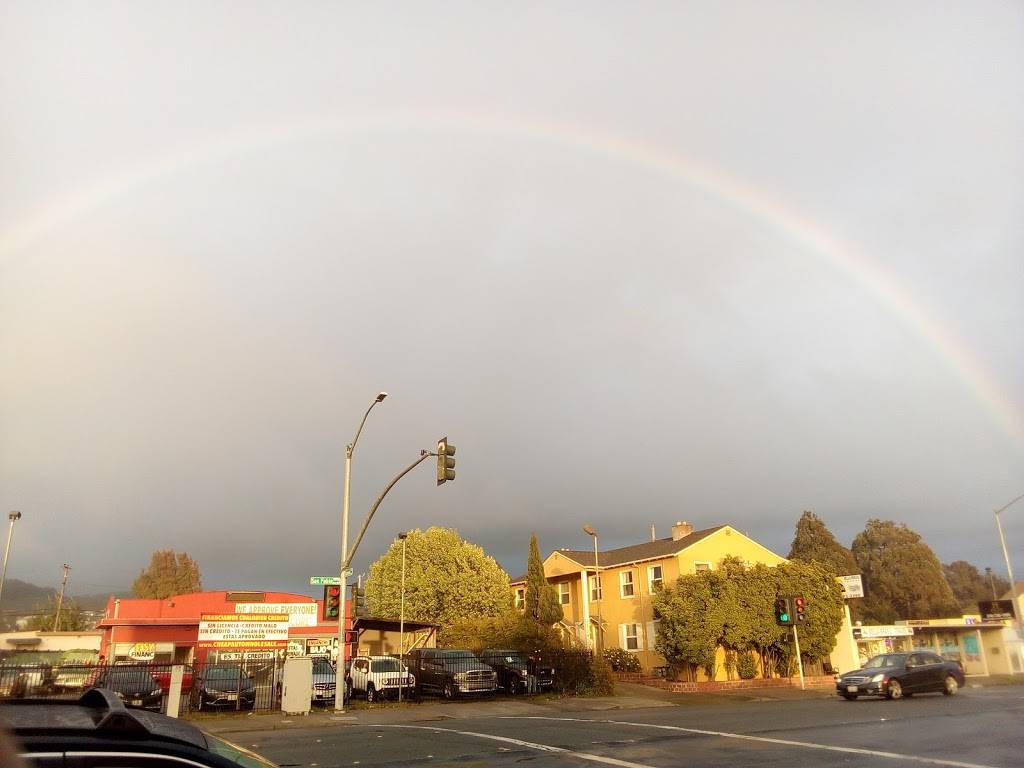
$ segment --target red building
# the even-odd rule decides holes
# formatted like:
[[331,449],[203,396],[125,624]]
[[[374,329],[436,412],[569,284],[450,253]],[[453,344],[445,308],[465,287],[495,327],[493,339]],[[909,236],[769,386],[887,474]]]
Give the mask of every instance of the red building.
[[[202,614],[289,614],[288,649],[290,654],[327,653],[336,656],[337,622],[322,623],[322,601],[303,595],[281,592],[211,591],[171,596],[165,599],[109,599],[104,616],[96,626],[103,632],[99,651],[109,662],[131,660],[187,664],[204,662],[211,653],[222,659],[265,658],[274,651],[213,650],[199,647],[198,636]],[[352,628],[352,602],[348,601],[346,629]]]

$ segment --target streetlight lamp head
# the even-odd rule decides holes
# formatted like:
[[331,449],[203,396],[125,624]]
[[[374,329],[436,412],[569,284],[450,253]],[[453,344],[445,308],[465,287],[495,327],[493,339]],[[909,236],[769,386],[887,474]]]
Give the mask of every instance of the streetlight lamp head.
[[407,539],[409,533],[405,532],[401,532],[399,533],[398,534],[398,539],[403,540]]
[[22,517],[22,513],[19,511],[13,511],[9,513],[9,520],[13,521],[17,521]]
[[378,393],[376,397],[376,402],[379,403],[383,401],[388,395],[388,393],[383,391]]
[[588,524],[583,527],[583,531],[587,534],[591,536],[597,536],[596,532],[592,525]]

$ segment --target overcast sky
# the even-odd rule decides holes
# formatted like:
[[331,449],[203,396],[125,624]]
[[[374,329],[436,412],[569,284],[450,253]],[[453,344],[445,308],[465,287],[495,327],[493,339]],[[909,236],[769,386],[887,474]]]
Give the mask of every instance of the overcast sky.
[[[67,561],[74,592],[126,588],[157,547],[185,549],[201,563],[205,586],[309,591],[308,576],[337,572],[344,447],[379,389],[391,394],[371,415],[355,453],[352,534],[386,482],[445,433],[458,447],[457,481],[436,488],[431,463],[406,476],[380,508],[355,564],[363,572],[400,529],[449,525],[520,574],[532,530],[545,550],[591,546],[580,526],[592,522],[605,549],[668,535],[675,519],[703,528],[728,522],[784,556],[802,509],[814,509],[847,546],[870,516],[907,522],[947,561],[960,558],[1004,572],[992,511],[1024,491],[1024,10],[1013,2],[927,3],[608,3],[4,3],[0,13],[0,510],[20,510],[8,576],[55,586]],[[1024,501],[1002,515],[1019,577],[1024,574]]]

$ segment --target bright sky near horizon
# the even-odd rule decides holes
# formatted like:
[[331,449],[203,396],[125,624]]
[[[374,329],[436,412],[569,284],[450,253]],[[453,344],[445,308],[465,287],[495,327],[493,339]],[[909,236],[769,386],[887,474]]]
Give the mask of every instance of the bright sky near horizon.
[[[590,545],[580,527],[592,522],[606,547],[637,543],[683,519],[701,528],[729,522],[784,556],[801,510],[814,509],[847,546],[869,517],[906,521],[940,554],[1005,571],[991,511],[1024,491],[1024,149],[1024,9],[1012,4],[732,2],[680,4],[548,3],[164,3],[43,5],[15,0],[0,9],[0,488],[0,511],[20,509],[8,576],[55,585],[68,561],[76,593],[126,587],[157,547],[185,549],[202,564],[206,586],[308,590],[308,576],[336,571],[344,448],[377,390],[392,393],[370,416],[354,457],[352,532],[390,477],[446,433],[458,447],[457,481],[436,488],[429,464],[406,477],[382,504],[355,564],[362,572],[400,529],[453,526],[518,575],[534,530],[543,550]],[[1024,501],[1003,514],[1013,561],[1024,574]]]

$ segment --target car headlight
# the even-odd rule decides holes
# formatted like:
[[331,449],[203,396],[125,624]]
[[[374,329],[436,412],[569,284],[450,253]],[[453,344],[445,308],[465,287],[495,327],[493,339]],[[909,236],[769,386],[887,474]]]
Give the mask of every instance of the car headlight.
[[459,680],[461,681],[466,679],[468,673],[464,672],[458,672],[454,674],[454,679]]
[[887,676],[883,673],[879,673],[871,678],[871,682],[876,683],[884,681]]
[[151,691],[149,695],[153,696],[162,694],[162,688],[158,687]]

